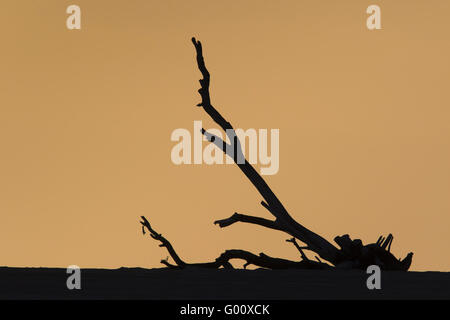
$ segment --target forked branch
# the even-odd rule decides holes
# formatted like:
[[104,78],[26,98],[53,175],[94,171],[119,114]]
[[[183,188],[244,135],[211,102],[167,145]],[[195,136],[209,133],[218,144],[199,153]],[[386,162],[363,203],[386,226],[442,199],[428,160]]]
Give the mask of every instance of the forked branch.
[[[233,159],[241,170],[262,196],[267,209],[274,215],[278,223],[285,231],[306,244],[319,255],[325,259],[333,263],[337,263],[339,259],[339,252],[337,248],[320,236],[309,230],[300,224],[291,217],[282,204],[261,176],[247,160],[242,154],[241,145],[233,127],[212,105],[209,91],[210,83],[210,74],[206,67],[203,55],[203,50],[201,42],[192,37],[192,41],[196,50],[198,67],[203,77],[200,81],[201,87],[198,91],[202,100],[198,105],[203,108],[213,121],[221,127],[227,135],[231,143],[233,150],[232,154],[234,155]],[[223,141],[221,150],[228,154],[228,149]],[[203,129],[201,132],[211,138],[211,135]],[[214,137],[215,144],[220,145]],[[237,161],[237,159],[242,160],[244,161]]]
[[319,269],[328,268],[329,265],[308,260],[294,261],[271,257],[263,253],[256,255],[248,251],[235,249],[227,250],[218,257],[215,261],[203,263],[185,263],[178,255],[169,241],[164,237],[153,229],[147,219],[143,215],[141,221],[143,233],[145,234],[145,228],[149,231],[150,235],[153,239],[161,242],[160,247],[165,247],[176,264],[176,265],[169,264],[168,259],[161,260],[161,263],[171,268],[200,268],[217,269],[222,267],[228,269],[233,269],[233,267],[229,260],[237,259],[244,260],[245,262],[244,266],[253,265],[264,268],[273,269]]
[[214,221],[214,224],[217,224],[222,228],[229,226],[237,222],[241,222],[259,225],[265,227],[277,230],[284,231],[286,231],[275,221],[269,220],[264,218],[252,216],[236,213],[233,214],[233,215],[228,218]]
[[[202,134],[212,143],[233,159],[239,168],[258,191],[264,200],[260,203],[275,217],[275,220],[235,213],[231,217],[215,221],[221,228],[226,227],[238,222],[253,224],[285,232],[294,238],[286,240],[294,244],[302,257],[302,261],[292,261],[284,259],[270,257],[262,253],[256,255],[248,251],[235,249],[225,251],[215,261],[203,263],[185,263],[178,255],[169,241],[153,229],[144,216],[141,221],[143,233],[147,228],[152,238],[160,242],[160,246],[166,248],[177,265],[171,265],[166,258],[160,262],[171,268],[199,267],[204,268],[233,268],[229,260],[240,259],[245,261],[244,267],[251,265],[272,269],[327,269],[332,267],[316,256],[317,261],[309,260],[303,250],[310,250],[316,253],[325,260],[340,268],[353,268],[364,269],[371,265],[376,264],[385,270],[400,270],[407,271],[411,265],[413,253],[409,253],[403,260],[397,259],[390,251],[393,237],[390,233],[386,238],[380,237],[376,243],[365,245],[358,239],[352,240],[349,235],[336,236],[334,240],[339,249],[319,235],[306,228],[293,219],[265,181],[245,158],[242,153],[240,142],[232,126],[212,105],[209,91],[210,81],[210,74],[206,67],[201,43],[194,38],[191,38],[196,50],[198,67],[203,77],[200,81],[201,87],[199,91],[202,101],[197,105],[203,108],[213,121],[223,129],[229,139],[230,144],[203,129]],[[305,242],[306,246],[300,246],[295,239]]]
[[[178,255],[169,241],[164,237],[153,229],[150,224],[148,220],[143,216],[141,216],[142,221],[139,222],[142,224],[142,231],[144,235],[145,233],[145,229],[147,229],[151,237],[156,240],[161,242],[160,247],[165,247],[169,253],[173,260],[174,260],[178,267],[184,267],[186,264]],[[162,263],[169,267],[175,267],[168,262],[168,259],[161,260],[161,264]]]

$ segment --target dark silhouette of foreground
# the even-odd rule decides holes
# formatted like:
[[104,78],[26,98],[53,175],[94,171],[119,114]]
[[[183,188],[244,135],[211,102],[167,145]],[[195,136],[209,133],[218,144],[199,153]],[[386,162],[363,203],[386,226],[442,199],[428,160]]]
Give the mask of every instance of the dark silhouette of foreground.
[[81,290],[68,290],[66,286],[67,274],[65,269],[41,268],[0,268],[0,299],[170,299],[259,299],[278,300],[301,299],[450,299],[450,273],[436,272],[406,272],[384,271],[381,276],[381,290],[368,290],[366,286],[367,273],[359,270],[237,270],[195,268],[179,269],[158,269],[124,268],[112,270],[100,269],[81,269]]
[[[141,221],[143,234],[147,231],[152,238],[160,242],[160,246],[167,249],[175,264],[171,264],[167,259],[160,261],[170,268],[184,269],[193,267],[198,268],[217,268],[234,269],[229,260],[240,259],[245,261],[244,267],[251,265],[271,269],[319,269],[324,270],[333,268],[366,270],[369,265],[377,265],[383,270],[407,271],[411,267],[413,252],[408,253],[404,259],[397,258],[391,252],[391,246],[394,238],[391,233],[386,237],[380,236],[376,242],[364,245],[360,239],[351,239],[349,235],[336,236],[334,240],[338,247],[328,241],[318,234],[308,229],[293,218],[263,178],[247,160],[244,155],[239,139],[233,127],[212,104],[210,94],[210,74],[205,64],[201,42],[192,37],[192,39],[196,52],[197,65],[203,77],[199,80],[201,87],[198,91],[202,101],[196,105],[202,108],[209,117],[226,133],[229,143],[202,128],[202,134],[213,144],[231,158],[263,198],[261,204],[275,219],[271,220],[260,217],[236,213],[229,217],[213,222],[223,228],[238,222],[252,224],[286,233],[291,237],[287,241],[292,243],[299,252],[300,261],[293,261],[271,257],[263,253],[257,255],[247,251],[238,249],[227,250],[213,261],[202,263],[188,263],[181,259],[170,242],[159,233],[153,229],[148,220],[143,216]],[[312,260],[303,252],[307,250],[315,254],[316,261]],[[303,246],[298,245],[297,240],[303,242]]]

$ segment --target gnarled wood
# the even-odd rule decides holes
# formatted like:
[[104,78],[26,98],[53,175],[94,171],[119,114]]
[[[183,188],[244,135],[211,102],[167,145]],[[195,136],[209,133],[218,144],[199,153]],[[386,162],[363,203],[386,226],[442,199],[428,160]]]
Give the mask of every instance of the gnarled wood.
[[217,220],[213,224],[217,224],[222,228],[229,226],[237,222],[241,222],[259,225],[268,228],[286,232],[286,230],[281,227],[276,221],[269,220],[264,218],[251,216],[237,213],[235,213],[230,217],[225,219]]
[[[277,269],[297,268],[302,269],[327,269],[331,267],[328,263],[324,263],[316,256],[317,262],[308,259],[302,250],[311,250],[330,263],[339,268],[355,268],[364,269],[373,264],[379,265],[381,269],[407,271],[411,265],[413,253],[409,253],[403,260],[397,259],[390,251],[393,239],[392,233],[385,238],[381,236],[375,243],[364,245],[360,239],[352,240],[349,235],[337,236],[334,240],[339,249],[322,237],[308,229],[293,219],[265,181],[243,155],[240,142],[231,123],[224,118],[211,103],[211,99],[209,91],[210,81],[210,74],[205,65],[201,43],[194,38],[191,38],[196,50],[198,67],[203,77],[200,81],[201,87],[198,91],[202,100],[198,106],[203,108],[213,121],[224,130],[231,143],[227,143],[219,137],[208,132],[203,127],[201,131],[208,141],[212,142],[227,155],[231,157],[239,168],[258,191],[264,200],[260,203],[275,217],[275,221],[268,219],[236,213],[228,218],[215,221],[221,228],[226,227],[238,222],[253,224],[268,228],[285,232],[293,237],[287,241],[292,242],[300,253],[302,261],[294,261],[270,257],[262,253],[256,255],[248,251],[235,249],[225,251],[214,262],[198,263],[185,263],[178,255],[169,241],[153,229],[148,221],[143,216],[141,221],[143,233],[147,228],[152,238],[161,242],[160,246],[166,248],[177,265],[170,264],[166,258],[160,262],[171,268],[199,267],[204,268],[233,268],[229,260],[240,259],[246,261],[244,267],[251,264],[264,268]],[[303,241],[307,246],[301,247],[295,240]]]
[[[165,247],[177,265],[177,266],[182,267],[187,264],[178,256],[178,255],[171,244],[166,238],[162,236],[162,234],[157,233],[151,226],[148,220],[143,216],[141,216],[142,221],[139,222],[142,224],[142,230],[143,234],[145,234],[145,230],[146,228],[149,232],[151,237],[156,240],[161,242],[160,247]],[[173,265],[170,265],[167,260],[161,260],[161,264],[162,263],[169,267],[173,267]]]
[[[240,163],[236,160],[240,154],[242,158],[242,152],[239,141],[232,125],[212,105],[209,91],[210,81],[210,74],[205,65],[203,54],[202,44],[194,38],[191,38],[196,50],[198,67],[202,74],[203,78],[199,80],[201,87],[198,91],[202,99],[198,106],[202,107],[215,123],[219,125],[226,133],[232,143],[231,147],[234,148],[233,159],[240,169],[255,187],[264,199],[270,209],[269,210],[276,218],[278,223],[290,234],[306,244],[319,255],[326,260],[334,263],[339,260],[339,252],[336,247],[322,237],[306,228],[293,219],[270,188],[265,181],[249,162],[245,159],[244,163]],[[222,141],[222,150],[227,150],[226,143]],[[217,137],[215,137],[213,142],[217,145]],[[205,135],[210,139],[212,135]],[[202,133],[207,133],[203,128]]]
[[168,267],[181,269],[188,268],[208,268],[217,269],[221,267],[228,269],[232,269],[233,267],[229,260],[238,259],[243,260],[246,262],[244,266],[253,265],[264,268],[273,269],[323,269],[331,267],[324,263],[312,261],[308,259],[297,261],[293,261],[285,259],[275,258],[269,256],[263,253],[256,255],[248,251],[235,249],[227,250],[223,253],[213,262],[199,263],[186,263],[179,257],[172,245],[167,239],[153,229],[147,219],[143,215],[141,221],[143,233],[145,234],[145,228],[149,231],[151,237],[156,240],[161,242],[160,247],[165,247],[176,264],[174,265],[169,263],[168,259],[161,260],[161,263]]

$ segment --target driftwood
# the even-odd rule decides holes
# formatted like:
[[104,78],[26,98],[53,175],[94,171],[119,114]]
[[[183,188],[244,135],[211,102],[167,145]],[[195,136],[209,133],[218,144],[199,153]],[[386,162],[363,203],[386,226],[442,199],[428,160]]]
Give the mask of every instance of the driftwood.
[[[397,259],[390,251],[393,237],[390,233],[386,238],[380,237],[376,243],[365,245],[358,239],[353,240],[347,235],[335,237],[334,242],[339,246],[337,247],[319,235],[308,229],[293,219],[262,177],[244,157],[239,140],[232,125],[222,116],[212,104],[209,91],[210,81],[210,74],[205,65],[201,42],[191,38],[196,50],[197,65],[203,77],[200,81],[201,87],[198,91],[201,97],[201,101],[197,106],[202,107],[212,120],[224,130],[230,142],[230,144],[203,129],[202,134],[212,143],[233,159],[235,163],[257,190],[262,197],[261,205],[273,215],[273,220],[236,213],[229,217],[213,222],[222,228],[227,227],[235,223],[240,222],[253,224],[287,233],[291,238],[287,240],[295,245],[301,256],[301,261],[293,261],[270,257],[262,253],[258,255],[242,250],[227,250],[213,262],[189,264],[183,261],[175,251],[169,241],[155,231],[144,216],[141,221],[143,232],[147,229],[152,238],[161,242],[160,246],[166,248],[174,261],[175,265],[169,263],[167,259],[160,262],[171,268],[199,267],[204,268],[233,268],[229,260],[234,259],[240,259],[246,261],[244,267],[251,265],[272,269],[327,269],[335,267],[340,268],[365,269],[370,265],[377,264],[382,270],[400,270],[407,271],[411,264],[413,253],[409,253],[403,260]],[[314,252],[318,261],[309,260],[303,250]],[[296,240],[303,242],[307,246],[300,246]]]

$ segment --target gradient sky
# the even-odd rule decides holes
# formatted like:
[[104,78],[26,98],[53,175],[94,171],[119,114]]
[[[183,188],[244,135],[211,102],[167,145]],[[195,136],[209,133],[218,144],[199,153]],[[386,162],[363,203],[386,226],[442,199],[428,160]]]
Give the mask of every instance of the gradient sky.
[[[222,230],[212,222],[238,212],[269,218],[269,214],[259,204],[261,197],[236,166],[174,165],[170,158],[170,133],[178,127],[192,130],[193,120],[202,120],[207,129],[214,125],[196,104],[200,101],[197,92],[199,75],[190,38],[194,35],[203,42],[206,62],[212,74],[212,102],[236,128],[280,128],[280,171],[266,180],[293,216],[302,224],[330,240],[345,233],[366,243],[375,242],[380,235],[394,234],[393,253],[402,258],[411,250],[415,253],[411,270],[450,270],[450,214],[450,91],[449,1],[387,0],[306,1],[296,0],[199,1],[3,0],[0,5],[1,54],[0,65],[0,216],[0,265],[66,267],[74,263],[81,267],[160,266],[159,260],[168,255],[156,242],[142,235],[138,221],[142,214],[171,241],[182,258],[190,262],[214,260],[224,249],[237,248],[293,259],[299,258],[295,248],[284,240],[289,236],[257,226],[238,224]],[[67,31],[65,10],[69,4],[78,4],[82,11],[82,30]],[[369,31],[366,27],[366,8],[371,4],[381,5],[383,30]]]

